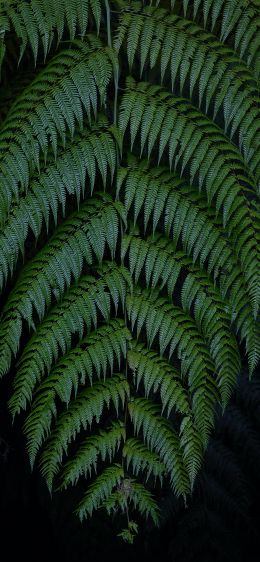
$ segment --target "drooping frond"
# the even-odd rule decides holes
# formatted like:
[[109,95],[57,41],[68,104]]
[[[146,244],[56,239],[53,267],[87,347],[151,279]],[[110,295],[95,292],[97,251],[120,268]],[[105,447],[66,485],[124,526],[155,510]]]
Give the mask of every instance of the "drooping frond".
[[223,404],[226,405],[235,384],[237,376],[240,370],[240,357],[236,341],[231,331],[231,314],[227,305],[207,274],[193,264],[191,260],[181,251],[176,252],[174,244],[162,236],[153,236],[145,241],[135,236],[126,236],[122,248],[124,257],[127,247],[129,255],[130,272],[137,282],[142,272],[145,272],[147,286],[162,287],[167,286],[168,294],[172,297],[176,283],[181,271],[189,270],[183,283],[181,293],[181,301],[184,312],[191,313],[192,308],[196,323],[208,342],[210,352],[215,362],[218,375],[218,381]]
[[[43,383],[39,388],[41,406],[45,412],[48,420],[49,416],[46,412],[47,404],[51,412],[57,396],[68,405],[73,391],[76,396],[79,385],[85,384],[87,378],[91,385],[94,377],[105,379],[108,369],[112,373],[116,362],[120,368],[122,359],[126,357],[127,342],[131,336],[123,321],[113,320],[80,340],[79,344],[59,360]],[[21,357],[21,367],[17,372],[14,382],[14,391],[9,405],[13,415],[19,413],[21,409],[26,409],[27,404],[31,401],[35,385],[40,382],[44,374],[43,369],[36,369],[34,357],[27,354],[25,349],[25,361]],[[43,389],[46,393],[43,400]],[[31,357],[31,362],[27,356]]]
[[130,465],[131,465],[134,475],[139,475],[143,470],[146,481],[148,480],[150,476],[153,476],[155,480],[159,478],[162,484],[162,479],[165,474],[165,468],[163,464],[160,460],[158,455],[152,452],[139,440],[135,438],[131,438],[126,441],[123,448],[123,457],[125,458],[127,470],[128,470]]
[[169,422],[165,418],[160,416],[158,412],[158,407],[151,401],[140,398],[132,400],[129,404],[129,410],[136,435],[142,430],[144,440],[149,449],[156,452],[159,456],[165,467],[169,475],[172,486],[177,495],[189,493],[189,481],[187,472],[184,465],[178,437],[174,429]]
[[[260,179],[260,161],[255,154],[255,148],[260,141],[259,126],[257,122],[260,116],[257,104],[259,97],[258,85],[254,79],[253,75],[234,52],[207,31],[191,22],[175,14],[169,15],[166,10],[148,7],[138,13],[124,13],[121,18],[118,29],[118,37],[114,45],[118,51],[125,41],[127,45],[128,61],[131,69],[137,53],[140,61],[140,77],[147,65],[152,69],[160,60],[161,80],[170,75],[172,90],[180,89],[181,93],[187,83],[190,94],[206,112],[216,117],[221,108],[224,119],[225,130],[232,139],[238,130],[239,144],[246,160],[253,171],[257,168]],[[154,109],[150,109],[150,115],[154,114]]]
[[[14,371],[14,383],[9,405],[13,417],[22,411],[31,467],[39,457],[41,470],[49,488],[87,485],[77,511],[82,520],[100,508],[114,516],[119,513],[128,523],[118,536],[131,543],[139,528],[134,516],[149,518],[151,526],[159,523],[158,502],[164,504],[167,486],[178,515],[187,510],[194,494],[204,486],[209,496],[215,488],[217,500],[232,515],[239,505],[234,498],[241,486],[228,486],[228,472],[236,463],[225,447],[216,448],[210,468],[200,478],[200,470],[211,453],[210,437],[220,409],[228,411],[222,425],[229,441],[234,437],[234,451],[239,448],[257,464],[258,442],[247,418],[247,410],[257,412],[258,404],[250,398],[241,407],[227,406],[246,354],[251,376],[260,359],[260,267],[260,215],[257,196],[260,173],[259,138],[259,85],[257,0],[201,0],[130,2],[123,0],[0,0],[0,61],[3,86],[0,90],[0,284],[2,306],[0,333],[0,376]],[[208,517],[211,527],[220,520],[208,502],[205,509],[195,509],[195,518]],[[216,466],[220,456],[226,470]]]
[[107,86],[113,74],[114,57],[113,52],[106,47],[94,36],[89,35],[86,42],[75,41],[72,48],[63,51],[56,56],[51,61],[15,101],[12,105],[0,130],[0,146],[2,154],[0,160],[0,178],[1,182],[0,193],[1,212],[0,217],[2,222],[7,218],[13,196],[18,199],[20,193],[26,192],[29,182],[29,177],[32,172],[40,168],[40,154],[46,156],[50,144],[56,157],[59,137],[65,147],[67,130],[73,137],[77,123],[82,129],[85,112],[90,122],[92,113],[97,114],[98,96],[103,104]]
[[138,510],[141,515],[147,518],[150,516],[156,526],[159,522],[159,510],[158,505],[155,500],[154,500],[150,491],[145,488],[141,483],[133,481],[130,486],[129,498],[130,506],[133,502],[134,509]]
[[94,18],[98,31],[100,26],[102,5],[102,0],[84,0],[79,2],[76,0],[57,0],[54,4],[52,0],[30,0],[29,2],[25,0],[9,0],[1,4],[1,16],[0,23],[3,36],[13,29],[20,42],[20,59],[21,59],[28,44],[31,48],[36,62],[38,54],[39,48],[43,49],[45,59],[53,42],[59,43],[60,42],[65,30],[69,31],[70,39],[74,40],[77,30],[83,37],[86,33],[89,18]]
[[67,195],[75,195],[79,204],[86,192],[93,191],[95,179],[98,171],[106,184],[108,169],[113,179],[116,157],[116,146],[106,119],[102,115],[96,124],[89,129],[86,125],[82,132],[78,131],[72,143],[68,143],[65,150],[60,152],[57,160],[48,161],[41,174],[30,182],[27,195],[21,198],[18,203],[13,206],[8,220],[0,232],[0,280],[1,288],[8,275],[13,272],[20,252],[24,255],[24,246],[30,228],[37,240],[41,232],[43,221],[48,229],[51,214],[56,224],[60,205],[64,216],[66,209]]
[[[108,321],[110,317],[112,302],[117,307],[120,301],[124,307],[129,280],[125,268],[118,269],[114,264],[104,264],[99,280],[92,276],[83,276],[77,284],[73,285],[60,302],[51,309],[49,313],[37,329],[25,347],[18,364],[17,379],[20,388],[25,388],[23,395],[28,395],[29,389],[34,387],[35,382],[41,380],[42,376],[46,369],[50,371],[52,364],[57,361],[60,354],[65,354],[71,347],[72,334],[77,334],[81,340],[85,328],[89,333],[92,326],[97,326],[98,314]],[[3,352],[1,367],[7,370],[11,360],[10,342],[4,341],[2,348]],[[31,381],[28,388],[29,377]]]
[[[133,209],[134,221],[138,220],[143,208],[144,226],[147,222],[147,216],[152,223],[154,230],[164,220],[166,233],[173,238],[173,243],[166,239],[154,236],[145,242],[136,237],[124,236],[122,246],[122,258],[128,255],[130,271],[136,282],[144,268],[146,283],[153,287],[157,285],[161,288],[166,284],[170,297],[183,268],[189,271],[182,293],[183,307],[189,310],[196,301],[195,316],[199,328],[204,330],[204,334],[211,339],[213,354],[217,353],[216,340],[213,335],[217,328],[222,332],[226,324],[225,339],[230,351],[229,356],[234,366],[231,370],[226,362],[229,375],[225,382],[230,381],[225,390],[226,400],[231,389],[239,368],[239,360],[234,339],[230,334],[229,321],[235,322],[236,327],[247,342],[247,348],[252,370],[255,365],[253,358],[257,349],[257,340],[255,336],[255,324],[243,276],[220,225],[214,224],[214,217],[209,216],[205,203],[193,194],[176,176],[170,175],[162,169],[144,169],[140,168],[121,172],[119,191],[124,193],[125,205],[128,212]],[[214,281],[219,280],[220,286],[220,294],[208,277],[202,271],[203,266],[207,268],[209,274],[213,273]],[[214,306],[216,314],[210,309],[207,322],[205,315],[207,305]],[[219,367],[223,361],[222,349],[219,349],[222,359],[218,360]],[[192,263],[200,257],[199,267]],[[181,244],[184,252],[175,250]],[[218,315],[222,315],[216,325]],[[185,220],[188,214],[190,223]],[[229,307],[227,295],[231,302]],[[225,384],[223,378],[223,390]]]
[[[38,312],[39,317],[43,316],[45,302],[51,289],[54,287],[59,296],[64,292],[64,288],[70,284],[71,277],[78,279],[84,262],[91,264],[94,256],[101,262],[106,245],[108,243],[112,256],[114,256],[118,233],[118,215],[124,217],[124,210],[120,203],[115,203],[107,194],[100,194],[99,198],[91,199],[82,204],[77,211],[67,218],[57,229],[44,249],[24,268],[21,276],[24,280],[25,292],[27,285],[27,279],[32,279],[32,286],[36,278],[40,289],[42,287],[42,295],[34,305]],[[3,252],[2,260],[3,266],[1,278],[1,286],[6,279],[9,271],[13,271],[19,249],[19,242],[23,251],[23,240],[18,237],[20,224],[9,224],[11,227],[8,233],[8,228],[4,231]],[[25,229],[24,234],[25,240],[29,224],[33,227],[32,207],[26,208],[27,196],[20,211],[28,211],[23,217],[20,212],[20,221]],[[41,226],[41,216],[39,212],[35,216],[35,234],[39,234]],[[13,253],[9,247],[11,233],[15,232]],[[50,204],[55,213],[55,205],[51,200]],[[22,295],[18,280],[17,291]],[[50,212],[46,204],[45,212]],[[90,231],[94,235],[90,237]],[[33,303],[33,296],[30,297]]]
[[80,476],[91,477],[93,471],[97,472],[97,463],[99,456],[103,462],[108,458],[111,463],[122,441],[125,441],[125,428],[121,421],[113,423],[111,427],[108,431],[101,430],[98,434],[88,437],[84,441],[73,458],[66,463],[61,477],[62,481],[61,488],[67,488],[67,486],[76,484]]
[[[31,411],[26,421],[24,428],[28,443],[28,450],[31,464],[34,464],[35,458],[38,451],[41,447],[45,439],[49,435],[53,418],[57,416],[55,399],[59,398],[66,403],[67,408],[69,408],[69,403],[73,403],[72,396],[72,386],[74,381],[69,376],[66,369],[63,376],[58,377],[56,369],[38,388],[35,400],[33,402]],[[94,388],[93,393],[89,391],[86,397],[90,408],[94,408],[89,412],[94,412],[97,405],[97,393],[95,388],[97,388],[100,395],[100,409],[104,402],[109,406],[108,394],[106,391],[102,399],[102,392],[104,379],[103,383],[97,387],[95,381],[90,388]],[[116,406],[116,396],[111,389],[111,398]],[[98,422],[102,411],[100,410],[95,410],[98,412],[96,416]],[[78,398],[79,402],[81,401],[82,393],[79,393]],[[80,386],[84,385],[84,380],[82,378]],[[91,405],[92,394],[93,396],[93,404]],[[90,427],[92,422],[89,422]]]
[[[172,238],[176,247],[181,244],[186,254],[192,257],[193,263],[199,262],[200,269],[205,267],[210,275],[213,274],[214,281],[219,280],[221,296],[231,302],[232,321],[235,321],[237,329],[241,332],[241,337],[247,341],[247,349],[249,356],[253,358],[256,349],[255,324],[252,313],[252,307],[248,294],[248,288],[239,264],[226,238],[225,231],[220,224],[216,221],[214,211],[205,204],[205,200],[201,198],[176,176],[169,174],[164,168],[148,169],[146,163],[142,162],[138,167],[127,169],[121,168],[118,178],[118,193],[124,194],[125,207],[128,213],[133,209],[134,222],[138,220],[143,207],[144,226],[147,228],[148,219],[152,222],[153,230],[158,227],[162,228],[162,221],[164,217],[164,226],[163,231]],[[254,211],[254,222],[256,238],[256,250],[260,247],[258,243],[259,235],[258,227],[259,221],[257,207]],[[179,267],[175,265],[174,270],[169,281],[173,283],[172,292],[177,279]],[[258,252],[253,259],[255,263],[256,277],[258,277]],[[127,238],[123,238],[122,256],[124,256],[127,246]],[[252,371],[256,363],[252,358],[251,367]],[[259,287],[257,282],[255,288]],[[130,270],[132,266],[130,261]]]
[[137,391],[141,382],[144,388],[146,398],[160,390],[160,396],[162,404],[162,413],[166,410],[168,418],[173,408],[178,412],[189,415],[192,414],[186,389],[182,386],[180,375],[176,369],[169,363],[161,357],[156,352],[146,349],[143,344],[132,345],[127,355],[129,365],[133,372],[135,385],[136,385]]
[[[123,513],[127,513],[129,507],[137,511],[143,516],[147,518],[151,517],[155,525],[159,525],[159,511],[158,506],[150,491],[138,482],[131,478],[123,478],[117,488],[117,490],[109,495],[102,503],[102,507],[106,509],[109,514],[115,512],[120,508]],[[119,533],[119,536],[123,537],[128,542],[133,543],[133,530],[137,531],[137,525],[132,521],[128,521],[128,528]]]
[[120,483],[124,476],[124,472],[122,466],[115,464],[110,467],[106,468],[94,481],[89,487],[87,492],[80,503],[78,507],[77,512],[81,520],[88,517],[92,515],[93,511],[101,507],[103,503],[107,500],[112,493],[114,489],[120,485]]
[[[175,247],[181,243],[186,253],[192,257],[193,262],[199,261],[200,267],[203,267],[206,262],[209,273],[213,273],[215,280],[223,268],[229,268],[229,262],[233,261],[232,252],[214,221],[206,202],[195,190],[191,190],[179,177],[171,174],[163,168],[148,170],[141,167],[136,170],[127,170],[124,174],[124,183],[120,181],[119,185],[124,194],[124,201],[127,212],[134,207],[134,222],[136,222],[143,209],[143,222],[146,231],[148,220],[152,221],[153,233],[158,225],[163,223],[163,232],[173,240]],[[185,221],[187,214],[189,218],[189,224]]]
[[[249,201],[242,192],[244,188],[244,182],[250,186],[250,181],[246,178],[244,169],[237,155],[237,151],[226,139],[220,130],[200,115],[185,99],[172,96],[157,86],[152,86],[147,83],[137,83],[130,77],[127,83],[127,90],[122,99],[119,123],[121,131],[125,133],[129,124],[130,128],[131,145],[133,145],[139,131],[141,138],[141,151],[146,141],[148,145],[148,156],[150,156],[154,146],[158,146],[159,159],[167,148],[167,157],[170,166],[176,166],[181,157],[181,172],[185,171],[191,183],[205,190],[208,202],[216,207],[217,212],[222,211],[222,219],[223,225],[232,245],[233,250],[240,262],[245,276],[255,316],[259,308],[260,292],[258,251],[256,234]],[[152,109],[154,110],[154,120],[146,114]]]
[[198,19],[202,15],[205,27],[209,27],[215,33],[216,24],[221,28],[219,34],[222,42],[228,41],[252,70],[258,79],[260,73],[259,60],[259,5],[258,0],[185,0],[183,2],[184,13],[187,14],[188,9],[189,17]]
[[[51,488],[54,477],[58,470],[64,454],[67,454],[68,446],[73,438],[74,440],[81,428],[86,429],[91,426],[94,421],[98,423],[105,407],[109,407],[112,402],[117,414],[120,405],[124,406],[124,402],[129,395],[129,385],[124,375],[119,374],[115,374],[110,378],[108,378],[104,381],[98,381],[78,394],[77,398],[71,401],[69,407],[60,415],[42,454],[41,461],[41,469],[49,487]],[[30,447],[31,440],[33,437],[35,429],[35,424],[39,424],[36,407],[26,422],[25,429],[31,453],[32,463],[34,458],[34,447]]]
[[[147,150],[149,157],[159,136],[159,147],[158,154],[160,160],[168,144],[169,165],[176,167],[181,156],[181,171],[185,170],[188,163],[192,161],[190,168],[190,177],[192,182],[196,174],[198,174],[200,188],[204,183],[210,202],[214,196],[218,196],[217,210],[221,207],[227,194],[220,191],[221,182],[216,176],[216,170],[223,166],[222,174],[224,179],[230,171],[231,163],[234,177],[230,178],[230,188],[238,194],[243,190],[242,177],[249,191],[255,189],[254,181],[248,171],[238,149],[229,141],[220,128],[193,106],[186,98],[178,97],[158,87],[145,82],[136,83],[130,76],[127,80],[127,90],[121,101],[120,126],[121,130],[125,132],[131,116],[130,131],[132,146],[141,127],[141,154],[147,142]],[[211,165],[211,175],[207,174]],[[226,212],[226,221],[228,218],[230,213]],[[174,127],[175,137],[172,133]]]
[[52,298],[59,300],[64,292],[70,285],[73,278],[77,281],[81,274],[84,263],[92,264],[94,255],[101,262],[107,244],[113,257],[114,256],[118,233],[118,210],[122,212],[120,204],[114,203],[108,195],[104,194],[98,199],[92,199],[81,206],[79,210],[62,224],[49,242],[25,268],[22,274],[9,298],[3,311],[2,319],[0,352],[1,364],[1,372],[4,373],[5,363],[8,370],[10,353],[17,354],[22,330],[22,319],[26,320],[30,327],[35,328],[33,314],[35,309],[40,320],[42,320],[46,310],[50,305]]
[[[195,478],[201,464],[204,445],[205,435],[204,431],[200,428],[196,427],[196,418],[198,419],[197,408],[203,408],[203,390],[196,396],[192,396],[192,391],[189,393],[181,380],[179,373],[172,366],[172,365],[160,357],[157,353],[145,349],[143,344],[136,344],[128,353],[128,362],[130,367],[133,372],[135,385],[138,391],[140,383],[144,386],[146,398],[151,398],[158,391],[162,404],[162,410],[161,415],[165,414],[169,418],[174,419],[174,413],[172,416],[172,410],[183,415],[180,430],[180,446],[183,451],[183,457],[184,463],[187,468],[192,486],[193,486]],[[142,451],[137,447],[136,451],[133,451],[130,460],[133,458],[133,468],[142,468]],[[212,403],[212,396],[208,395],[207,412],[204,420],[205,424],[211,424],[212,413],[214,415],[214,404],[211,403],[212,410],[210,412],[210,400]],[[156,464],[152,472],[154,475],[157,469]],[[144,458],[144,464],[147,457],[147,454]]]
[[184,313],[181,308],[173,305],[163,298],[159,297],[158,293],[145,290],[143,291],[136,289],[135,293],[127,298],[126,305],[132,331],[136,328],[137,338],[142,328],[145,329],[148,346],[152,345],[156,335],[158,339],[158,343],[161,355],[167,350],[169,360],[175,351],[181,362],[181,376],[186,378],[192,395],[192,405],[196,423],[203,439],[206,444],[213,424],[215,403],[218,398],[217,386],[213,378],[214,366],[207,347],[192,318]]

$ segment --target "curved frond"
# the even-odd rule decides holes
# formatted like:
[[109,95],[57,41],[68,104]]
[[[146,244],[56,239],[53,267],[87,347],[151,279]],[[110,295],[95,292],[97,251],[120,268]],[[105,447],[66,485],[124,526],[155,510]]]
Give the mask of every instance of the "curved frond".
[[259,101],[259,89],[253,75],[242,61],[234,52],[215,37],[191,21],[174,14],[169,15],[166,10],[147,7],[139,13],[123,13],[118,28],[118,37],[114,45],[118,51],[124,41],[127,45],[128,60],[130,69],[137,54],[140,62],[140,77],[146,67],[153,68],[160,65],[161,81],[166,77],[170,77],[172,90],[180,89],[181,93],[186,85],[189,89],[190,97],[194,97],[200,107],[205,108],[206,113],[212,114],[215,119],[221,109],[224,118],[225,130],[231,139],[238,132],[239,143],[246,161],[253,172],[257,169],[257,177],[260,178],[260,163],[259,158],[255,162],[255,148],[260,141],[259,124],[260,113],[257,105]]
[[82,132],[78,131],[72,143],[68,143],[64,151],[60,152],[57,160],[49,160],[39,176],[30,181],[29,190],[26,196],[21,198],[18,203],[13,205],[8,220],[0,233],[0,279],[1,287],[8,277],[8,273],[13,273],[20,253],[24,256],[24,246],[31,228],[37,242],[45,221],[47,231],[51,214],[56,225],[60,206],[64,216],[66,211],[66,203],[68,196],[75,195],[78,203],[83,199],[86,191],[85,186],[87,181],[87,190],[92,193],[97,173],[100,172],[105,187],[109,169],[111,180],[114,173],[116,158],[116,145],[105,117],[101,116],[96,124],[90,128],[86,127]]
[[77,281],[81,275],[84,263],[93,264],[93,255],[101,261],[107,244],[113,257],[117,241],[119,220],[116,210],[121,208],[106,195],[102,195],[100,199],[92,199],[81,206],[79,210],[62,224],[49,242],[25,268],[22,274],[9,298],[3,311],[1,331],[0,357],[2,362],[1,374],[5,371],[5,359],[9,365],[8,357],[11,351],[16,355],[18,351],[22,328],[22,319],[26,320],[29,326],[35,330],[33,313],[36,309],[39,320],[43,319],[46,310],[50,305],[53,298],[60,300],[64,292],[70,285],[73,278]]
[[189,482],[188,475],[183,462],[179,440],[175,430],[167,420],[159,415],[157,406],[149,400],[139,398],[129,402],[129,410],[136,434],[142,430],[144,440],[149,449],[156,452],[159,456],[165,467],[169,475],[172,486],[177,495],[185,494],[189,492]]
[[74,39],[77,31],[83,36],[85,35],[89,19],[89,16],[93,16],[98,30],[100,26],[102,4],[102,0],[84,0],[79,2],[76,0],[56,0],[54,4],[51,0],[31,0],[28,2],[25,0],[9,0],[1,5],[1,31],[3,35],[13,29],[20,42],[20,61],[28,44],[31,48],[36,62],[38,56],[39,48],[43,48],[45,59],[53,42],[60,42],[65,30],[69,30],[70,40]]
[[258,58],[259,54],[259,5],[258,0],[191,0],[186,0],[183,2],[185,13],[190,7],[190,15],[195,18],[198,18],[200,14],[203,14],[204,26],[210,26],[211,31],[215,31],[216,25],[220,26],[220,39],[224,42],[228,41],[251,69],[257,78],[259,78],[260,70]]
[[173,409],[183,414],[191,415],[191,411],[187,391],[183,386],[181,382],[181,377],[177,370],[173,366],[154,351],[146,349],[143,344],[132,345],[132,349],[129,350],[127,356],[129,365],[134,375],[134,380],[137,390],[141,382],[144,387],[145,397],[149,398],[151,394],[155,393],[160,389],[160,396],[162,404],[162,414],[166,409],[168,418]]
[[145,328],[149,348],[157,335],[161,355],[167,350],[167,354],[170,359],[175,350],[181,363],[181,376],[187,380],[192,397],[192,405],[196,422],[204,442],[207,443],[208,437],[213,424],[214,416],[214,406],[219,396],[216,383],[213,378],[214,372],[214,366],[207,348],[193,320],[178,307],[171,304],[154,292],[137,290],[133,295],[127,297],[126,305],[132,331],[136,328],[137,338],[142,328]]
[[154,479],[159,478],[162,484],[162,479],[165,474],[165,468],[163,464],[160,460],[158,455],[152,452],[139,440],[135,438],[131,438],[126,441],[123,448],[123,456],[126,462],[126,467],[128,471],[130,464],[134,475],[139,475],[142,470],[145,474],[146,482],[152,475]]
[[109,467],[104,470],[89,487],[87,492],[80,503],[78,507],[77,512],[81,520],[88,517],[92,515],[93,511],[100,508],[104,502],[108,499],[112,492],[116,487],[120,485],[121,480],[124,475],[123,467],[117,464]]
[[[37,390],[40,394],[39,400],[47,420],[50,414],[46,411],[47,405],[50,411],[55,407],[55,398],[58,397],[68,405],[73,393],[77,394],[79,385],[84,385],[88,378],[91,385],[95,376],[105,379],[108,370],[112,373],[116,362],[120,369],[122,359],[126,357],[127,343],[132,336],[122,321],[118,320],[113,320],[80,340],[79,344],[59,360]],[[25,351],[21,359],[21,367],[17,372],[14,381],[14,391],[9,404],[12,415],[19,413],[21,409],[26,409],[28,402],[31,402],[35,385],[41,381],[45,371],[39,368],[40,361],[38,357],[38,369],[35,368],[36,364],[35,358]],[[32,360],[28,360],[28,354]]]
[[68,485],[75,485],[81,476],[91,477],[93,470],[97,473],[97,461],[100,456],[103,462],[108,458],[111,463],[121,443],[121,442],[125,440],[125,429],[123,424],[120,422],[114,422],[108,431],[100,430],[99,434],[94,435],[86,438],[79,448],[75,456],[66,463],[61,477],[62,481],[61,487],[66,489]]
[[[71,401],[69,406],[65,412],[60,415],[43,452],[41,459],[41,467],[42,473],[46,480],[49,488],[51,488],[54,476],[57,472],[63,457],[64,453],[67,454],[68,446],[79,432],[81,428],[85,429],[92,426],[93,421],[98,423],[105,407],[109,408],[110,404],[112,403],[117,413],[121,404],[123,406],[126,399],[129,395],[129,385],[124,375],[118,374],[103,381],[95,382],[92,386],[87,388],[80,393],[74,401]],[[36,452],[34,442],[35,424],[41,425],[37,415],[37,406],[31,417],[29,416],[25,426],[26,433],[29,445],[30,454],[32,463]]]
[[[167,149],[167,157],[170,166],[176,165],[182,155],[182,173],[185,168],[192,184],[199,185],[200,189],[205,190],[208,202],[215,204],[217,212],[222,211],[222,222],[229,237],[233,250],[240,262],[245,276],[255,316],[258,312],[260,299],[259,262],[257,239],[249,202],[242,192],[245,184],[250,185],[235,148],[227,141],[218,128],[200,116],[199,111],[192,107],[185,99],[174,97],[157,86],[152,86],[147,83],[137,83],[130,77],[127,83],[127,90],[122,99],[119,123],[120,129],[124,135],[129,124],[132,146],[139,130],[142,139],[141,144],[148,141],[148,157],[157,143],[159,156]],[[154,108],[154,119],[147,119],[146,106],[150,109]],[[192,138],[197,140],[194,144]]]
[[104,102],[106,90],[113,73],[114,54],[94,36],[88,36],[88,41],[84,42],[76,41],[74,47],[60,53],[47,65],[15,101],[12,105],[2,125],[0,132],[0,147],[2,152],[0,160],[0,178],[1,182],[0,193],[1,212],[0,216],[2,224],[7,217],[13,197],[18,198],[20,193],[25,193],[28,187],[30,174],[36,170],[40,171],[40,157],[41,153],[46,159],[48,149],[51,144],[55,158],[57,154],[58,139],[62,140],[64,147],[66,142],[66,131],[70,132],[71,137],[74,136],[76,124],[83,128],[84,112],[90,122],[92,114],[96,115],[99,101]]
[[[97,326],[98,314],[108,321],[110,317],[112,304],[116,308],[120,301],[124,307],[128,285],[130,281],[125,268],[118,269],[114,264],[107,263],[100,272],[100,280],[90,276],[83,276],[77,284],[73,285],[58,304],[51,309],[49,313],[37,329],[25,347],[18,364],[17,377],[23,376],[27,377],[29,372],[31,373],[32,381],[39,380],[46,369],[50,370],[51,366],[58,358],[60,354],[65,354],[71,347],[72,334],[77,334],[81,340],[85,328],[89,332],[92,326]],[[11,360],[10,342],[4,341],[2,349],[2,368],[7,370]]]
[[240,368],[240,357],[236,341],[231,331],[231,315],[228,304],[223,299],[220,293],[207,274],[201,269],[196,267],[188,257],[182,251],[176,252],[174,244],[162,236],[153,236],[145,241],[135,236],[127,236],[122,249],[125,258],[126,247],[128,249],[130,270],[136,282],[144,270],[147,284],[153,287],[159,286],[161,290],[166,285],[170,297],[172,298],[177,280],[182,272],[189,271],[183,283],[181,293],[181,303],[184,311],[190,314],[192,310],[196,323],[209,344],[209,350],[215,362],[218,375],[218,381],[223,402],[226,405],[235,384]]

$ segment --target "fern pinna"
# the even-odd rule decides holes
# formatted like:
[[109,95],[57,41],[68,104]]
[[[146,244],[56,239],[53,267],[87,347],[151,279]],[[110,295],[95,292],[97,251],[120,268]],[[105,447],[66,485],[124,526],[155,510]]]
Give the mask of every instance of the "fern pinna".
[[260,177],[259,126],[259,7],[256,0],[194,0],[151,2],[129,2],[121,0],[14,0],[1,2],[0,23],[1,32],[0,161],[0,281],[3,298],[0,349],[0,374],[14,371],[13,391],[9,402],[12,415],[29,410],[24,426],[31,466],[37,460],[50,488],[66,488],[85,478],[87,491],[76,511],[82,520],[99,508],[126,514],[126,526],[121,537],[131,542],[138,529],[138,513],[159,523],[159,509],[155,494],[166,480],[177,495],[186,498],[192,491],[214,423],[216,404],[226,407],[240,371],[241,355],[246,355],[251,376],[259,360],[259,181]]

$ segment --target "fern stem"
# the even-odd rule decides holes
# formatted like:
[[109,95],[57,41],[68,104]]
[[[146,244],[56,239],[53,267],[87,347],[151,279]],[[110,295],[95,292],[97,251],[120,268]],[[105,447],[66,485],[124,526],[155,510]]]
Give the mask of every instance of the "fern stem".
[[[126,396],[125,403],[124,419],[125,435],[125,439],[127,439],[127,428],[128,408],[128,400]],[[129,347],[129,343],[127,340],[126,345],[126,350],[125,369],[125,375],[126,381],[128,378],[128,361],[127,356]],[[124,318],[125,326],[127,326],[127,313],[126,308],[125,306],[124,314]],[[124,473],[125,475],[124,457],[122,453],[122,462],[121,462]],[[129,518],[128,521],[129,523]]]
[[[108,0],[105,0],[106,11],[107,25],[107,35],[108,45],[111,49],[112,47],[112,40],[111,27],[111,23],[110,8]],[[117,68],[115,69],[114,70],[114,85],[115,89],[114,106],[114,123],[116,126],[117,122],[117,118],[118,88],[118,68]]]
[[112,42],[111,29],[110,12],[110,8],[108,0],[105,0],[106,11],[107,23],[107,30],[108,46],[111,47],[112,47]]
[[114,125],[117,126],[117,115],[118,97],[118,86],[119,76],[119,72],[118,67],[116,70],[115,68],[114,79],[114,86],[115,90],[114,101]]

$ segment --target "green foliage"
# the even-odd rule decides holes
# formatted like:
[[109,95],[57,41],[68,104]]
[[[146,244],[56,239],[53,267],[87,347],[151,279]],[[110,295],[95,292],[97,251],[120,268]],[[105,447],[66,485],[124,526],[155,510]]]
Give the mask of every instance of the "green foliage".
[[[250,552],[252,537],[252,528],[257,533],[252,510],[259,471],[259,398],[259,379],[257,374],[253,381],[248,382],[246,371],[240,378],[235,392],[223,416],[218,414],[214,434],[206,453],[203,467],[197,480],[193,496],[188,500],[186,510],[179,500],[170,493],[166,494],[162,506],[162,511],[164,518],[164,523],[168,521],[168,529],[176,528],[176,532],[170,541],[168,557],[173,557],[178,562],[184,559],[190,562],[197,560],[207,561],[210,553],[212,560],[227,560],[232,557],[235,551],[238,560],[241,554],[241,545],[247,545],[248,552]],[[149,538],[152,542],[152,533]],[[151,544],[151,553],[154,548]]]
[[100,0],[84,0],[79,3],[77,0],[58,0],[55,4],[50,0],[33,0],[29,3],[25,0],[3,0],[1,3],[1,29],[4,34],[12,29],[20,41],[20,58],[22,57],[28,43],[31,48],[36,62],[40,43],[44,53],[44,57],[46,57],[54,40],[59,43],[67,27],[71,41],[75,38],[77,31],[84,36],[86,32],[89,20],[89,16],[94,18],[98,30],[100,26],[102,3]]
[[[137,54],[140,62],[140,77],[148,65],[151,69],[156,65],[160,66],[161,82],[165,80],[168,71],[172,90],[176,90],[176,81],[179,82],[180,93],[184,91],[184,86],[189,87],[189,97],[194,98],[200,107],[215,118],[218,113],[222,111],[225,127],[225,131],[231,139],[238,131],[240,148],[250,169],[254,172],[257,167],[259,179],[260,167],[259,155],[254,150],[260,140],[258,124],[253,120],[253,114],[257,120],[258,114],[257,107],[253,107],[258,95],[258,86],[247,67],[235,53],[212,35],[194,23],[174,14],[169,15],[165,9],[155,9],[149,7],[140,12],[126,13],[121,16],[115,48],[119,51],[124,41],[127,45],[127,53],[130,69]],[[197,144],[202,141],[198,131],[192,143]],[[154,109],[150,108],[151,114],[155,115]]]
[[137,2],[97,0],[22,0],[2,1],[0,11],[0,62],[3,70],[0,97],[0,287],[3,298],[0,332],[0,376],[14,370],[13,390],[8,405],[13,416],[27,410],[24,429],[31,466],[37,461],[49,488],[65,489],[86,480],[86,491],[76,511],[82,520],[101,508],[127,519],[118,535],[131,544],[138,531],[140,517],[150,518],[156,526],[160,517],[156,494],[159,487],[168,483],[174,493],[186,502],[195,485],[214,424],[217,404],[226,409],[240,372],[241,358],[245,350],[251,376],[260,359],[259,316],[260,293],[259,274],[260,223],[259,202],[260,157],[259,150],[258,29],[257,2],[244,0],[184,0],[180,2]]

